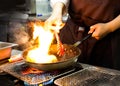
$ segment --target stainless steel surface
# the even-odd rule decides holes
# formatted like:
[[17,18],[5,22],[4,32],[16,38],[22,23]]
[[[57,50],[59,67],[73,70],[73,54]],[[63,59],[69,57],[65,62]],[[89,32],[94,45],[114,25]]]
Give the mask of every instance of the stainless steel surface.
[[[73,65],[76,63],[78,58],[81,53],[80,49],[76,47],[75,47],[72,45],[70,45],[64,44],[65,52],[63,56],[59,57],[56,58],[59,58],[58,62],[50,63],[39,63],[31,62],[27,61],[26,57],[26,53],[29,51],[27,50],[23,52],[23,56],[25,60],[26,64],[30,65],[32,67],[42,70],[46,71],[57,70],[64,69]],[[57,49],[57,45],[55,46],[56,48],[52,48],[54,49],[52,50]],[[56,53],[57,55],[57,52]]]
[[59,70],[67,68],[75,64],[76,61],[77,63],[77,56],[75,56],[75,57],[66,61],[54,63],[50,63],[46,64],[42,63],[44,64],[35,63],[25,62],[32,67],[45,71]]
[[17,44],[5,42],[0,42],[0,60],[2,60],[10,57],[11,55],[12,47],[17,46]]
[[59,86],[119,86],[120,84],[120,72],[116,70],[106,69],[107,68],[93,67],[89,67],[84,69],[71,74],[63,77],[56,80],[55,79],[55,84]]
[[0,42],[0,49],[3,49],[16,46],[19,44],[17,44],[6,42]]

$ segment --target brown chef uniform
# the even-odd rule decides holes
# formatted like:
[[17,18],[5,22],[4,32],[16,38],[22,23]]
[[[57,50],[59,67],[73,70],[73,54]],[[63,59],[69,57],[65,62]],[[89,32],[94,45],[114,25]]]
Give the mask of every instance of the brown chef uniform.
[[[70,16],[67,21],[65,26],[64,27],[60,32],[61,41],[64,43],[71,44],[75,43],[76,41],[80,40],[88,34],[89,28],[90,26],[95,24],[98,23],[103,23],[108,22],[112,20],[120,14],[120,6],[119,4],[120,0],[70,0],[68,11]],[[79,58],[79,62],[85,63],[93,65],[106,67],[111,68],[120,69],[120,33],[120,29],[119,29],[114,32],[107,35],[107,36],[100,40],[96,40],[96,39],[91,37],[80,45],[78,46],[81,50],[82,52]]]

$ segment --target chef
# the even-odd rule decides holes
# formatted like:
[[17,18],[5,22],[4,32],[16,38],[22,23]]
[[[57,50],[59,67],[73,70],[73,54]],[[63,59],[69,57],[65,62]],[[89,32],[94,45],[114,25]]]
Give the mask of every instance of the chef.
[[105,67],[109,68],[120,69],[120,28],[120,6],[119,4],[120,0],[51,0],[51,5],[53,9],[51,16],[46,20],[46,25],[52,25],[58,23],[62,23],[62,17],[66,11],[67,13],[68,11],[69,16],[64,27],[58,31],[60,31],[60,37],[62,42],[68,44],[74,44],[75,42],[80,40],[87,35],[91,33],[92,33],[92,37],[91,37],[78,46],[81,49],[82,53],[80,56],[78,61],[84,63],[90,64],[92,65]]

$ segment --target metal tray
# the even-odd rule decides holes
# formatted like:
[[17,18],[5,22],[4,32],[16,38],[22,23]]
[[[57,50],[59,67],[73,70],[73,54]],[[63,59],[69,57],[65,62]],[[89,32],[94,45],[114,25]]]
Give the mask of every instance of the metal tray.
[[10,57],[11,55],[12,47],[19,45],[17,44],[5,42],[0,42],[0,60],[2,60]]
[[87,68],[86,68],[77,72],[71,74],[61,78],[55,80],[54,83],[58,86],[119,86],[120,84],[120,72],[115,70],[105,69],[100,68],[96,67],[89,67]]

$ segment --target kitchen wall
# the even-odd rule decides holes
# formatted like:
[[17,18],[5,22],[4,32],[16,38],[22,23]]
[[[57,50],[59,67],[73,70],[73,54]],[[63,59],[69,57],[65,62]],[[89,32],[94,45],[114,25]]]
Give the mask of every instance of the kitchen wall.
[[[21,5],[24,5],[25,1],[26,0],[0,0],[0,41],[6,41],[4,42],[8,41],[9,36],[8,38],[9,27],[9,23],[11,19],[12,13],[16,11],[22,11],[26,9]],[[21,6],[23,7],[18,7]]]

